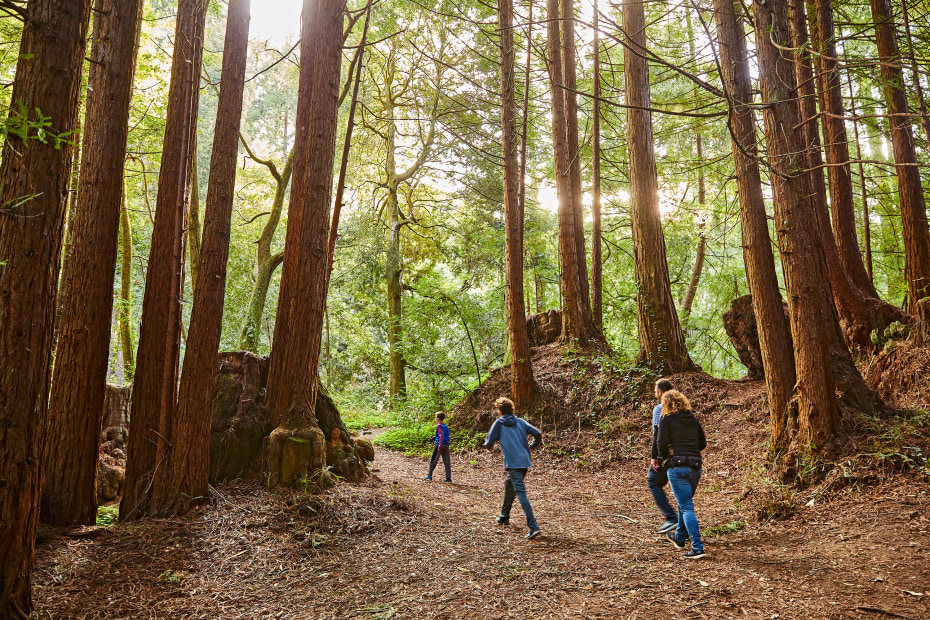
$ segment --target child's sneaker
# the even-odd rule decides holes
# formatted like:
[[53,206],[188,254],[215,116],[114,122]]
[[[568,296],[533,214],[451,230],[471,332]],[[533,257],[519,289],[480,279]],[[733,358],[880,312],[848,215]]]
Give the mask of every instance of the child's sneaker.
[[691,549],[691,550],[687,552],[682,556],[686,559],[702,559],[706,557],[706,553],[702,550]]
[[431,482],[432,481],[432,477],[430,476],[424,476],[422,480],[427,482]]
[[454,481],[450,478],[448,478],[443,481],[447,483],[451,483]]
[[537,529],[533,529],[535,530],[531,530],[526,536],[526,539],[531,540],[535,538],[541,534],[541,530]]
[[674,534],[670,532],[666,532],[665,537],[676,549],[681,550],[685,550],[685,545],[678,542],[676,539]]
[[509,517],[499,516],[498,516],[496,520],[496,524],[505,526],[509,525]]

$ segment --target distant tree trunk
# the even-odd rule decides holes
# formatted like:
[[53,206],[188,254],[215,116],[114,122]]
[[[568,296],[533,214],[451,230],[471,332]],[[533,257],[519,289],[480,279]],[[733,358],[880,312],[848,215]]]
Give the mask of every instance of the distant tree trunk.
[[124,373],[125,381],[130,384],[133,382],[135,367],[134,349],[132,337],[131,318],[132,264],[133,251],[132,230],[125,188],[124,187],[121,198],[120,223],[121,266],[121,276],[118,312],[117,313],[122,354],[124,362]]
[[575,339],[583,346],[587,344],[587,335],[582,314],[582,300],[577,259],[569,149],[565,130],[566,124],[565,100],[562,93],[563,69],[560,28],[559,0],[547,0],[547,35],[548,67],[550,78],[550,87],[553,149],[558,200],[558,237],[562,292],[564,301],[563,324],[563,339]]
[[714,0],[722,77],[729,101],[731,141],[734,159],[741,217],[743,254],[759,339],[771,420],[772,442],[770,453],[777,454],[785,448],[797,429],[796,412],[788,406],[796,379],[794,356],[788,324],[785,320],[770,238],[758,160],[755,121],[751,107],[753,100],[743,21],[738,17],[733,0]]
[[[906,320],[904,313],[898,308],[884,302],[860,288],[847,269],[830,226],[820,138],[817,121],[817,102],[813,69],[810,55],[802,51],[795,56],[795,66],[799,91],[800,111],[803,123],[799,130],[807,147],[807,166],[813,191],[813,200],[834,301],[841,320],[843,336],[849,346],[862,350],[872,349],[871,332],[875,329],[882,329],[895,320]],[[835,201],[847,201],[844,205],[834,205],[834,213],[841,220],[851,218],[852,222],[845,222],[837,229],[844,235],[852,234],[852,240],[847,239],[854,254],[850,260],[859,264],[855,268],[862,272],[860,279],[867,280],[855,236],[855,222],[850,177],[837,174],[841,168],[834,166],[829,168],[836,190],[831,184],[831,198]],[[790,0],[793,47],[803,51],[810,44],[804,1]],[[827,132],[825,127],[825,135],[837,140],[841,137]],[[838,145],[834,144],[830,149],[836,149]],[[842,136],[845,141],[845,127]],[[848,163],[848,149],[845,157]],[[827,94],[821,89],[821,95]]]
[[191,156],[190,179],[191,195],[186,225],[188,245],[187,249],[191,281],[191,289],[196,296],[196,284],[199,272],[201,256],[202,233],[199,185],[198,160],[198,141],[195,133]]
[[574,0],[561,0],[561,18],[562,73],[565,87],[562,91],[564,99],[566,123],[564,129],[566,135],[568,163],[570,168],[570,179],[572,191],[572,211],[574,219],[574,233],[576,261],[580,283],[579,289],[581,294],[582,314],[587,315],[585,329],[590,331],[588,322],[592,323],[585,246],[583,199],[579,142],[576,63]]
[[[32,122],[38,109],[50,121],[45,143],[32,132],[26,138],[10,133],[4,141],[0,166],[0,341],[3,345],[0,368],[0,475],[3,485],[0,500],[0,618],[25,618],[32,612],[31,589],[34,543],[39,511],[41,468],[48,418],[48,394],[56,294],[62,246],[62,231],[68,200],[69,175],[74,151],[71,133],[77,125],[78,105],[90,7],[90,1],[31,0],[28,5],[29,15],[23,31],[11,96],[10,117],[15,118],[22,109]],[[54,135],[65,140],[59,146]]]
[[[859,179],[863,225],[863,243],[865,255],[865,267],[868,279],[874,285],[873,266],[871,244],[870,218],[867,189],[863,166],[859,132],[859,124],[856,118],[855,95],[853,89],[851,74],[847,70],[847,79],[850,95],[850,113],[853,118],[854,142],[856,149],[856,154]],[[844,50],[844,61],[845,59],[845,48]]]
[[775,0],[764,5],[754,4],[755,29],[760,71],[769,159],[771,163],[777,233],[788,295],[797,377],[795,393],[798,412],[797,451],[830,454],[837,448],[834,439],[839,428],[839,412],[834,386],[840,389],[847,404],[870,413],[876,402],[875,396],[864,384],[843,341],[830,289],[830,282],[817,219],[816,195],[810,185],[808,145],[800,132],[791,130],[801,124],[801,112],[797,99],[791,95],[798,89],[790,46],[788,4],[786,0]]
[[[869,297],[878,298],[877,293],[865,269],[857,239],[855,209],[848,140],[844,118],[845,112],[840,81],[832,4],[830,0],[808,0],[811,14],[813,48],[817,51],[818,80],[822,113],[821,124],[823,130],[830,195],[830,205],[833,215],[833,233],[842,262],[853,284]],[[816,126],[813,122],[809,125],[812,132],[816,132]]]
[[96,5],[82,150],[84,156],[71,235],[71,258],[65,267],[60,294],[63,298],[49,407],[49,433],[44,454],[44,480],[41,511],[41,520],[56,525],[94,525],[97,514],[96,476],[100,429],[108,368],[114,282],[123,191],[124,164],[135,61],[142,16],[140,0],[97,0]]
[[928,224],[925,200],[921,183],[902,67],[902,60],[898,45],[890,0],[871,0],[872,15],[875,26],[878,51],[881,63],[881,75],[891,131],[891,140],[895,163],[902,223],[902,234],[905,251],[905,267],[911,304],[915,304],[922,298],[930,295],[930,230]]
[[276,183],[276,189],[270,213],[257,242],[256,279],[252,290],[247,317],[240,336],[240,349],[255,352],[259,349],[261,334],[261,322],[274,269],[281,263],[283,257],[272,253],[272,245],[277,227],[282,216],[287,189],[293,171],[293,148],[288,155],[282,171],[279,172],[273,161],[257,159],[243,139],[243,145],[254,160],[268,167]]
[[523,250],[524,214],[518,199],[519,168],[517,157],[515,106],[515,58],[513,28],[513,0],[499,0],[498,9],[500,57],[502,143],[503,158],[506,274],[505,281],[511,366],[511,393],[518,410],[525,412],[529,409],[537,391],[527,333],[523,281]]
[[291,193],[282,277],[268,377],[268,404],[271,417],[276,428],[269,440],[268,470],[271,484],[294,484],[320,462],[318,450],[309,451],[304,446],[317,444],[323,434],[315,417],[318,387],[318,373],[326,292],[327,247],[338,112],[344,0],[304,0],[301,22],[301,57],[294,148],[294,182]]
[[188,175],[198,112],[200,71],[207,0],[180,0],[177,13],[176,31],[155,217],[145,286],[131,413],[131,420],[124,491],[120,506],[120,519],[139,518],[146,514],[153,475],[169,448],[167,442],[171,436],[171,423],[175,411],[181,325],[181,305],[183,258],[182,244],[186,194],[189,187]]
[[593,321],[598,330],[603,334],[603,311],[602,254],[601,239],[602,229],[601,214],[602,210],[601,199],[601,132],[600,128],[601,114],[600,54],[598,1],[594,0],[593,10],[594,32],[593,103],[593,176],[592,199],[592,247],[591,302]]
[[195,280],[195,293],[185,356],[182,370],[177,411],[172,428],[171,449],[167,461],[156,474],[150,513],[159,516],[182,514],[189,509],[191,502],[207,498],[208,492],[211,417],[204,413],[212,410],[213,384],[221,335],[231,223],[238,156],[238,134],[242,110],[243,91],[248,49],[250,0],[229,0],[221,77],[206,204],[199,277]]
[[632,53],[629,47],[624,47],[624,61],[627,104],[633,107],[627,109],[628,131],[627,139],[630,164],[630,184],[632,235],[634,247],[634,272],[637,289],[637,320],[640,345],[639,360],[660,374],[690,370],[695,367],[689,356],[671,292],[664,235],[658,206],[658,185],[651,116],[647,108],[651,106],[649,71],[646,59],[641,55],[647,48],[643,0],[623,0],[623,25],[630,46],[639,53]]
[[[703,220],[699,225],[699,240],[691,275],[682,303],[682,315],[687,318],[691,312],[693,303],[702,273],[705,259],[707,239]],[[697,172],[698,176],[698,199],[699,209],[703,218],[706,196],[703,153],[703,138],[699,127],[695,132],[695,145],[698,164]],[[689,51],[692,58],[696,58],[695,41],[690,9],[685,9],[686,28],[688,39]],[[697,85],[694,85],[692,92],[696,101],[699,94]]]

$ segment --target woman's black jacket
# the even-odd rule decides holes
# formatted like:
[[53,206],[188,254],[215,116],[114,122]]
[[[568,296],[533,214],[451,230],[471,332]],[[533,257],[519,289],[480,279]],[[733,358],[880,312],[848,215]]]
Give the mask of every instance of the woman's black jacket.
[[701,457],[701,452],[706,446],[706,438],[701,424],[690,410],[686,410],[667,415],[663,415],[660,419],[657,436],[657,446],[660,459],[666,459],[671,456],[680,457]]

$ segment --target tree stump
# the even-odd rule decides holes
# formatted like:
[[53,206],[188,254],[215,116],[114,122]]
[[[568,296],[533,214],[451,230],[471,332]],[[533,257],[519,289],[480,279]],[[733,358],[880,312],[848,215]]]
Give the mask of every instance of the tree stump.
[[528,316],[526,320],[528,336],[530,347],[535,347],[544,346],[558,341],[561,336],[562,330],[562,314],[561,310],[551,309],[545,312]]
[[315,418],[307,403],[300,403],[291,406],[287,413],[287,420],[272,431],[265,441],[265,470],[268,476],[267,483],[269,488],[281,485],[299,488],[313,482],[328,484],[332,482],[332,477],[324,468],[327,459],[326,444],[326,436],[320,428],[311,422]]
[[126,441],[128,436],[129,414],[131,403],[131,385],[121,386],[106,384],[104,405],[101,415],[101,425],[102,429],[99,440],[100,444],[99,448],[96,478],[96,487],[97,505],[103,505],[116,499],[120,496],[125,478],[126,454]]
[[926,297],[917,301],[916,308],[916,324],[914,328],[914,332],[916,336],[915,341],[920,346],[930,346],[930,297]]
[[[724,327],[741,361],[747,368],[747,378],[753,380],[764,379],[764,371],[756,321],[752,305],[752,295],[744,295],[733,300],[730,308],[722,316]],[[783,303],[785,321],[789,321],[787,304]]]

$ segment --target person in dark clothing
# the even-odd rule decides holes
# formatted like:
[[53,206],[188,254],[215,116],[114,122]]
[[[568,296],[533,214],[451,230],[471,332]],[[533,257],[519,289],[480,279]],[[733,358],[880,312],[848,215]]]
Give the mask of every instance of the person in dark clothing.
[[694,511],[693,498],[702,473],[701,451],[706,447],[706,439],[702,426],[691,410],[691,404],[685,396],[675,389],[663,393],[661,415],[656,442],[659,456],[664,460],[668,479],[678,506],[678,521],[676,532],[666,532],[667,539],[679,550],[684,550],[686,540],[690,537],[691,549],[683,555],[687,559],[700,559],[706,556],[700,536],[699,524]]
[[[504,460],[504,466],[508,475],[505,485],[504,503],[497,524],[508,525],[514,499],[518,498],[525,515],[529,531],[525,538],[533,539],[541,533],[526,493],[524,481],[525,475],[532,463],[530,449],[541,445],[541,431],[530,424],[514,415],[514,405],[511,400],[503,397],[495,401],[498,417],[493,424],[484,443],[485,448],[492,450],[496,442],[500,442]],[[531,446],[527,439],[527,435],[533,435],[534,440]]]
[[[658,533],[663,534],[674,529],[678,522],[678,517],[671,505],[663,488],[668,482],[666,469],[662,465],[659,459],[656,440],[662,408],[661,404],[655,406],[652,413],[652,441],[651,460],[647,475],[648,488],[654,499],[655,503],[664,517],[664,521],[655,529]],[[664,393],[673,389],[672,383],[665,379],[660,379],[655,384],[654,388],[656,397],[660,402]]]
[[436,431],[433,440],[435,446],[430,461],[428,474],[423,479],[427,481],[432,481],[433,472],[441,455],[445,470],[445,482],[452,482],[451,475],[450,444],[451,437],[450,432],[447,426],[444,422],[445,416],[443,412],[436,413]]

